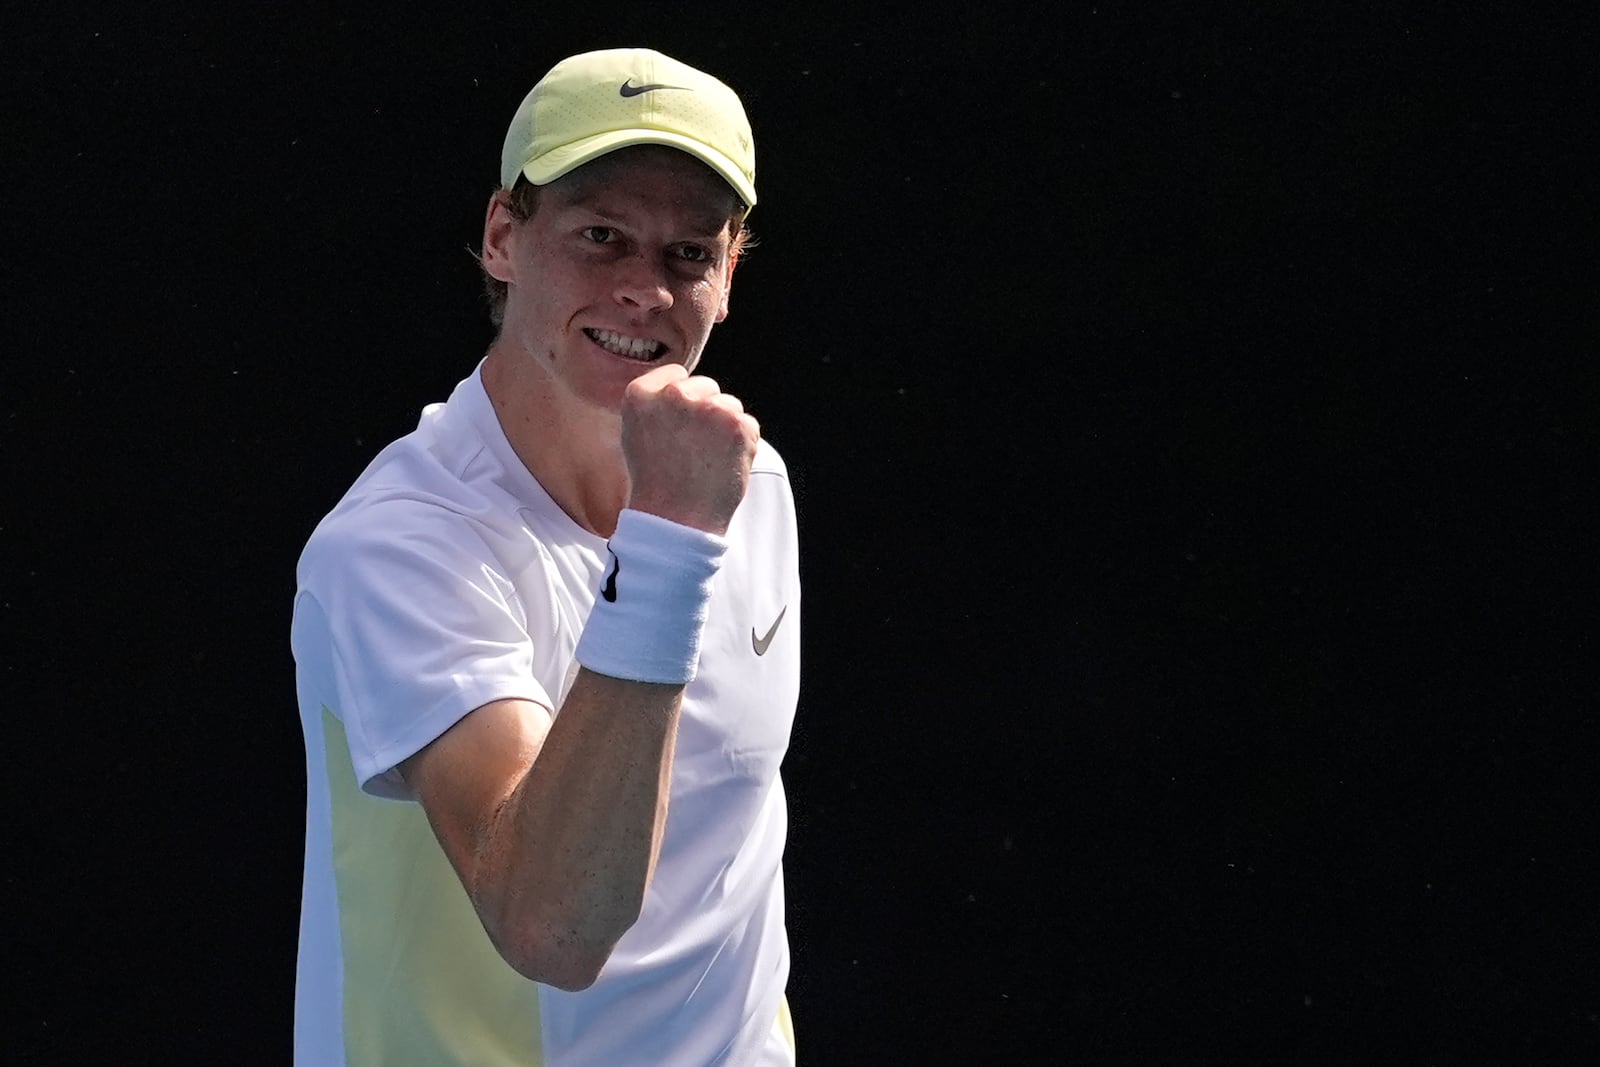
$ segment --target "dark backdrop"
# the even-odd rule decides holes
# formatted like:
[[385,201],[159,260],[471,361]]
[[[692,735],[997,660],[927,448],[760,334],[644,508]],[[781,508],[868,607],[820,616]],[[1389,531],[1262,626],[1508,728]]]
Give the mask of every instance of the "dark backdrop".
[[806,1064],[1062,1062],[1592,1062],[1600,1041],[1595,881],[1595,649],[1589,625],[1596,426],[1592,43],[1586,22],[1461,15],[1442,5],[1157,5],[1080,2],[1026,17],[995,7],[793,15],[648,7],[558,16],[525,4],[480,14],[339,16],[315,4],[7,15],[3,450],[11,1029],[18,1062],[287,1063],[305,778],[287,635],[295,558],[306,534],[373,455],[470,370],[490,339],[472,259],[506,121],[535,78],[563,54],[645,43],[717,72],[744,95],[760,147],[758,236],[706,366],[754,411],[789,463],[802,514],[806,678],[789,760],[792,999]]

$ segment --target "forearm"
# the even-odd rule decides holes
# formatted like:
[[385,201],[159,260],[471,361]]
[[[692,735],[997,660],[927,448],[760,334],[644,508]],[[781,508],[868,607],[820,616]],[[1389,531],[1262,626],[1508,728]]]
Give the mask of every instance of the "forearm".
[[532,766],[505,801],[486,840],[473,891],[475,902],[508,959],[528,976],[565,988],[581,988],[591,983],[619,939],[637,920],[659,853],[667,816],[672,760],[683,691],[682,685],[625,681],[581,669]]

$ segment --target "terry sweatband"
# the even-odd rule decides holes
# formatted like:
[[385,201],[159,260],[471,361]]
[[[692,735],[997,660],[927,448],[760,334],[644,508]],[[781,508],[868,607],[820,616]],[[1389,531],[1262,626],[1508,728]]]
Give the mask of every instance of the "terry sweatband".
[[648,682],[685,684],[695,678],[702,632],[708,613],[712,581],[728,548],[724,538],[641,511],[623,509],[608,544],[609,559],[599,592],[576,649],[577,662],[592,671],[616,678]]

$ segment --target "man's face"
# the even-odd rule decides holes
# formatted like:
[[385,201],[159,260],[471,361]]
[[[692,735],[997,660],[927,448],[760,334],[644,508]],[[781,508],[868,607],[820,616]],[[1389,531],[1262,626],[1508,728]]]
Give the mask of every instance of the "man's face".
[[618,411],[623,389],[632,378],[669,361],[694,369],[714,324],[726,317],[733,264],[730,215],[737,202],[726,184],[693,158],[675,150],[651,146],[616,151],[542,188],[534,216],[522,223],[502,221],[496,238],[496,215],[504,206],[491,207],[485,245],[495,240],[505,253],[494,274],[505,272],[509,290],[501,338],[534,359],[554,389],[583,404]]

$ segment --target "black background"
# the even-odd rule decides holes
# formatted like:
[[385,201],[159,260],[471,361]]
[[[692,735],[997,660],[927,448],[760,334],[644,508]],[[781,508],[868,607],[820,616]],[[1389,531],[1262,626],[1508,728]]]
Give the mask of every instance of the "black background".
[[3,438],[10,971],[13,1062],[288,1063],[305,771],[287,638],[294,563],[305,536],[369,459],[471,369],[490,339],[472,259],[506,121],[532,82],[561,56],[593,47],[648,44],[715,72],[743,95],[759,144],[757,236],[706,367],[753,410],[790,465],[803,525],[805,687],[789,760],[792,999],[804,1063],[1593,1062],[1600,1045],[1591,572],[1597,439],[1593,26],[1579,19],[1458,13],[1451,5],[1154,5],[1097,2],[1024,17],[997,5],[797,14],[661,5],[554,14],[535,5],[360,17],[302,3],[7,15]]

